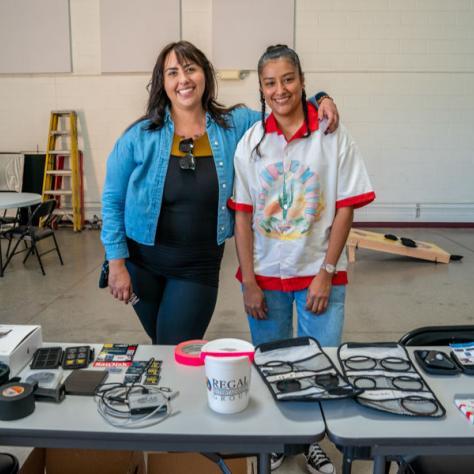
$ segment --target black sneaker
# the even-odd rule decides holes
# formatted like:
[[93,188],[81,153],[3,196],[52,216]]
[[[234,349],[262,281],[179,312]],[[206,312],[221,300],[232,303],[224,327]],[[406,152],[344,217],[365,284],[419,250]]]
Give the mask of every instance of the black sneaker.
[[305,456],[307,469],[311,474],[336,474],[336,470],[334,466],[330,460],[325,453],[317,443],[313,443],[309,448],[308,452]]
[[270,456],[270,466],[272,471],[275,470],[280,467],[284,460],[285,456],[283,453],[271,453]]

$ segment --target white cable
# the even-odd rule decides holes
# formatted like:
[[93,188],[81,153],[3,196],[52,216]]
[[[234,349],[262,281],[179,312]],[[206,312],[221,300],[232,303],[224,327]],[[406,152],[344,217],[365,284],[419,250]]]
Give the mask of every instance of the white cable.
[[[142,428],[155,425],[161,422],[173,414],[170,402],[179,392],[170,392],[162,388],[137,386],[133,387],[123,385],[97,392],[95,397],[99,414],[110,424],[115,427],[122,428]],[[143,415],[132,415],[128,403],[128,398],[131,393],[137,393],[137,389],[144,393],[153,393],[158,395],[162,398],[162,402],[152,411]],[[120,410],[112,405],[125,407],[125,409]]]

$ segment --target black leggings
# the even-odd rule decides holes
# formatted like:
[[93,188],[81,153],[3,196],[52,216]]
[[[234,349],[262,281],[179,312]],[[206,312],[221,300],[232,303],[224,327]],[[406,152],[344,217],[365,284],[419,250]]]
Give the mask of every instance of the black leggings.
[[133,290],[139,299],[134,308],[146,332],[151,339],[153,344],[175,344],[192,339],[202,339],[211,319],[216,303],[218,288],[188,280],[158,276],[128,260],[126,265],[131,277]]

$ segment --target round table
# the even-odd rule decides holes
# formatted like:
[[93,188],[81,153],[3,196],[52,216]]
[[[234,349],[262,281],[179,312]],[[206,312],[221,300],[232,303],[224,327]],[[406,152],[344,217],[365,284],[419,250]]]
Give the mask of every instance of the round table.
[[41,202],[41,195],[33,193],[13,192],[0,192],[0,209],[6,209],[27,207]]

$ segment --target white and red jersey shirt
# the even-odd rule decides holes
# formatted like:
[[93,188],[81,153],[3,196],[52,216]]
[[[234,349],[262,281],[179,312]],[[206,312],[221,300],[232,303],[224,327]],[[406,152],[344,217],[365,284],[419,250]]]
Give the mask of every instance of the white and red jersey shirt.
[[[234,210],[253,213],[252,225],[254,236],[254,270],[259,286],[263,289],[286,291],[295,291],[307,288],[319,270],[325,258],[331,228],[337,209],[346,206],[361,207],[373,201],[375,197],[363,160],[356,145],[342,123],[334,133],[324,135],[318,128],[318,116],[315,108],[308,103],[309,124],[312,133],[308,138],[303,137],[306,131],[305,123],[287,142],[272,113],[265,122],[266,135],[260,146],[261,158],[253,150],[262,137],[262,123],[255,123],[244,135],[237,146],[234,163],[235,169],[234,194],[227,204]],[[342,252],[332,284],[347,284],[347,261],[346,252]],[[241,279],[240,269],[236,277]]]

